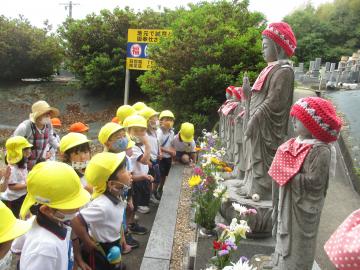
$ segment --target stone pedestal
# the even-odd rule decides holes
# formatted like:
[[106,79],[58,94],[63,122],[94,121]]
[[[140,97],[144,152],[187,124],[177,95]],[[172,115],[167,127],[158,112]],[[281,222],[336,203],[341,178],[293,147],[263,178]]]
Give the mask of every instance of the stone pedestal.
[[270,200],[255,202],[251,199],[239,195],[237,192],[239,190],[240,180],[230,180],[223,182],[227,187],[229,197],[228,201],[221,204],[220,212],[223,217],[229,224],[233,218],[237,216],[237,213],[232,206],[232,203],[235,202],[245,206],[248,208],[252,208],[256,209],[257,213],[256,215],[249,217],[248,223],[250,227],[252,232],[247,237],[254,239],[271,237],[272,229],[272,201]]
[[[268,266],[271,265],[271,256],[267,255],[264,254],[266,253],[261,253],[263,254],[258,254],[254,256],[250,259],[250,264],[255,267],[256,267],[257,270],[265,270],[272,269],[272,268]],[[316,262],[315,260],[314,263],[312,267],[312,270],[321,270],[321,269]]]

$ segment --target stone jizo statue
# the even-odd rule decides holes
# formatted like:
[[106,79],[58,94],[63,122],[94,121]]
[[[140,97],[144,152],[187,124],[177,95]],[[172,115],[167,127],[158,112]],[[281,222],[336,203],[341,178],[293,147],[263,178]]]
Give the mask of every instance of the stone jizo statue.
[[244,122],[244,135],[245,159],[247,160],[245,178],[242,186],[239,190],[239,195],[244,195],[250,198],[256,193],[260,200],[271,200],[272,192],[272,181],[270,177],[267,173],[277,149],[280,144],[283,143],[287,134],[289,114],[293,98],[294,84],[294,72],[289,60],[294,53],[296,46],[296,39],[290,26],[283,22],[270,24],[263,32],[262,51],[267,64],[251,88],[248,78],[244,77],[243,89],[246,100],[245,104],[246,110]]
[[307,97],[296,102],[291,110],[291,114],[294,126],[294,130],[297,137],[289,140],[279,147],[270,168],[269,173],[278,189],[278,193],[274,188],[273,213],[274,223],[273,234],[276,239],[275,252],[272,257],[272,264],[262,269],[291,270],[312,270],[316,247],[316,239],[319,227],[320,218],[329,182],[329,177],[334,175],[336,159],[335,147],[331,143],[337,140],[341,126],[341,120],[337,117],[335,109],[330,102],[318,97]]

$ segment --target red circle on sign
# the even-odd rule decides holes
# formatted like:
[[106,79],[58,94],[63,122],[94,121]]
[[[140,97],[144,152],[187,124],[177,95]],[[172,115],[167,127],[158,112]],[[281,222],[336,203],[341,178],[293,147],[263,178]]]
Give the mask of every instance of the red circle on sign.
[[140,45],[138,44],[133,44],[130,48],[130,54],[134,57],[140,57],[141,53],[142,53],[142,49]]

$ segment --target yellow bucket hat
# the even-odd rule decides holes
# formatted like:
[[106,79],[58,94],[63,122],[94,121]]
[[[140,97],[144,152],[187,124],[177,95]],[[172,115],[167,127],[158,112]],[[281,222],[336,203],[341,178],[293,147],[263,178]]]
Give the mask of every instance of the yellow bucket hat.
[[169,110],[165,110],[161,112],[159,116],[159,118],[160,120],[165,117],[167,117],[175,119],[175,117],[173,113]]
[[147,107],[138,112],[138,114],[142,116],[147,120],[149,120],[152,116],[159,115],[159,112],[158,112],[153,109],[149,107]]
[[109,122],[102,127],[99,132],[98,137],[99,142],[103,145],[109,140],[110,136],[120,130],[124,129],[124,127],[119,124],[113,123],[114,122]]
[[79,177],[71,166],[67,165],[67,164],[55,161],[46,161],[35,165],[28,175],[27,182],[27,190],[28,192],[22,205],[20,212],[20,216],[24,218],[33,204],[37,203],[46,205],[51,208],[68,210],[80,208],[90,201],[90,195],[82,186]]
[[3,243],[14,239],[24,234],[31,228],[33,220],[34,220],[35,216],[34,216],[26,221],[16,219],[12,212],[4,203],[0,201],[0,214],[1,218],[0,227],[0,243]]
[[147,105],[143,102],[136,102],[136,103],[131,106],[137,111],[140,111],[147,107]]
[[119,124],[122,124],[125,119],[129,116],[136,114],[137,112],[132,106],[128,105],[123,105],[119,107],[117,111],[116,116],[118,118]]
[[32,147],[33,145],[28,142],[27,139],[21,136],[15,136],[10,138],[6,141],[6,142],[5,146],[7,151],[6,156],[7,162],[10,164],[15,164],[22,160],[23,158],[23,149]]
[[34,122],[35,122],[38,117],[46,113],[50,113],[51,118],[57,117],[59,114],[59,110],[53,107],[49,107],[51,106],[45,101],[41,100],[39,101],[38,101],[32,105],[32,111],[29,116],[31,121]]
[[64,136],[60,141],[59,149],[61,153],[63,153],[68,150],[72,148],[82,144],[91,142],[92,141],[88,139],[86,135],[80,133],[72,132]]
[[184,123],[182,123],[180,130],[180,135],[183,142],[189,143],[193,141],[194,139],[194,125],[190,123],[186,122]]
[[109,178],[123,161],[125,158],[125,152],[118,153],[102,152],[93,156],[85,170],[85,177],[88,182],[94,188],[93,199],[104,193],[106,189],[106,184]]
[[133,115],[126,118],[123,123],[124,127],[128,128],[131,127],[138,127],[147,128],[147,121],[143,116],[139,115]]

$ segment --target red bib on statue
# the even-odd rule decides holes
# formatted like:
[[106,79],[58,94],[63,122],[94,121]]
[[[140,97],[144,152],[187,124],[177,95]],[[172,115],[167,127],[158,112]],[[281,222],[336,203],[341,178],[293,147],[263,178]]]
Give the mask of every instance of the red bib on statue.
[[337,269],[342,270],[356,270],[360,269],[360,243],[359,239],[360,235],[360,208],[351,214],[338,228],[332,235],[325,245],[324,248],[331,261],[335,265]]
[[238,106],[238,102],[231,102],[227,104],[222,108],[222,112],[224,116],[225,115],[226,116]]
[[280,146],[277,151],[269,170],[268,173],[280,186],[285,185],[293,176],[299,172],[307,155],[313,146],[313,144],[303,143],[298,143],[294,137]]

